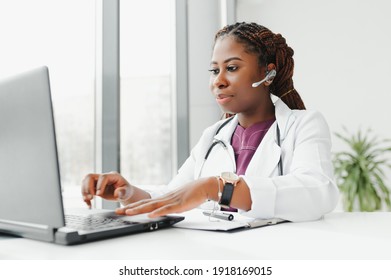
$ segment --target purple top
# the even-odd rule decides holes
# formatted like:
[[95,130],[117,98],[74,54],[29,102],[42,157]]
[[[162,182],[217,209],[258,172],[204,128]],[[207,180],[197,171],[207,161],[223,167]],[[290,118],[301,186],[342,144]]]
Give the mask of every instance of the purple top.
[[234,150],[237,169],[236,175],[244,175],[246,171],[247,167],[260,143],[272,124],[274,123],[275,119],[272,119],[257,123],[247,128],[248,129],[244,128],[238,124],[234,132],[232,139],[232,146]]

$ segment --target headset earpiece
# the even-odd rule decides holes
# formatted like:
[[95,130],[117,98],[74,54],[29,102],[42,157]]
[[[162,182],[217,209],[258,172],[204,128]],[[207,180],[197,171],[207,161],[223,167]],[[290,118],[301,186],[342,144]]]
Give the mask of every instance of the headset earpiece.
[[254,88],[258,86],[264,82],[269,82],[271,83],[276,75],[277,73],[275,69],[273,69],[269,71],[266,71],[266,75],[264,79],[258,82],[252,84],[252,88],[253,86]]
[[273,69],[269,71],[267,71],[265,79],[266,79],[266,82],[271,82],[274,78],[275,77],[277,72],[275,72],[277,71]]

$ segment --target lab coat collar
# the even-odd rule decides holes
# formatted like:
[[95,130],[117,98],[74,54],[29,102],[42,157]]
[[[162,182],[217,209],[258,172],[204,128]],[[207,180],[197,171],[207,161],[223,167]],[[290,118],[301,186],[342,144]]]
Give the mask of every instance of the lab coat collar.
[[214,139],[222,141],[227,144],[228,143],[230,143],[232,136],[238,124],[238,117],[236,114],[232,119],[218,134],[214,136]]
[[289,129],[295,121],[295,117],[293,113],[293,110],[288,107],[281,99],[278,99],[278,100],[274,102],[276,119],[279,126],[280,131],[280,135],[281,141],[283,141],[288,133]]

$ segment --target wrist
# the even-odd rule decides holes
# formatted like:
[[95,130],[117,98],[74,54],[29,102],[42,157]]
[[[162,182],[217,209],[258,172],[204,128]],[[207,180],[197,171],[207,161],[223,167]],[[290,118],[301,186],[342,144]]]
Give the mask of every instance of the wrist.
[[219,202],[219,203],[222,207],[229,208],[232,200],[234,191],[237,184],[240,180],[240,178],[237,174],[230,172],[223,172],[220,177],[223,182],[223,188],[221,198]]
[[207,182],[205,190],[206,194],[206,199],[208,200],[212,200],[218,202],[220,201],[221,194],[223,186],[223,184],[222,179],[218,176],[214,177],[209,177]]

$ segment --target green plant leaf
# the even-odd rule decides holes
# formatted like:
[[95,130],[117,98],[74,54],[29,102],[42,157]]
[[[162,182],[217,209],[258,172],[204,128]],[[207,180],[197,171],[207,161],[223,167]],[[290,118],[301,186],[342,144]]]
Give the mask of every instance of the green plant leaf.
[[385,174],[384,170],[391,168],[391,165],[385,156],[391,152],[391,146],[389,146],[391,139],[386,139],[382,140],[372,135],[370,128],[363,132],[360,128],[355,134],[350,134],[347,129],[343,127],[345,134],[335,133],[335,135],[348,145],[349,150],[336,153],[333,156],[334,169],[337,182],[343,196],[344,207],[346,211],[353,211],[356,205],[360,211],[375,211],[381,209],[382,205],[386,205],[391,210],[390,194],[390,190],[384,183]]

